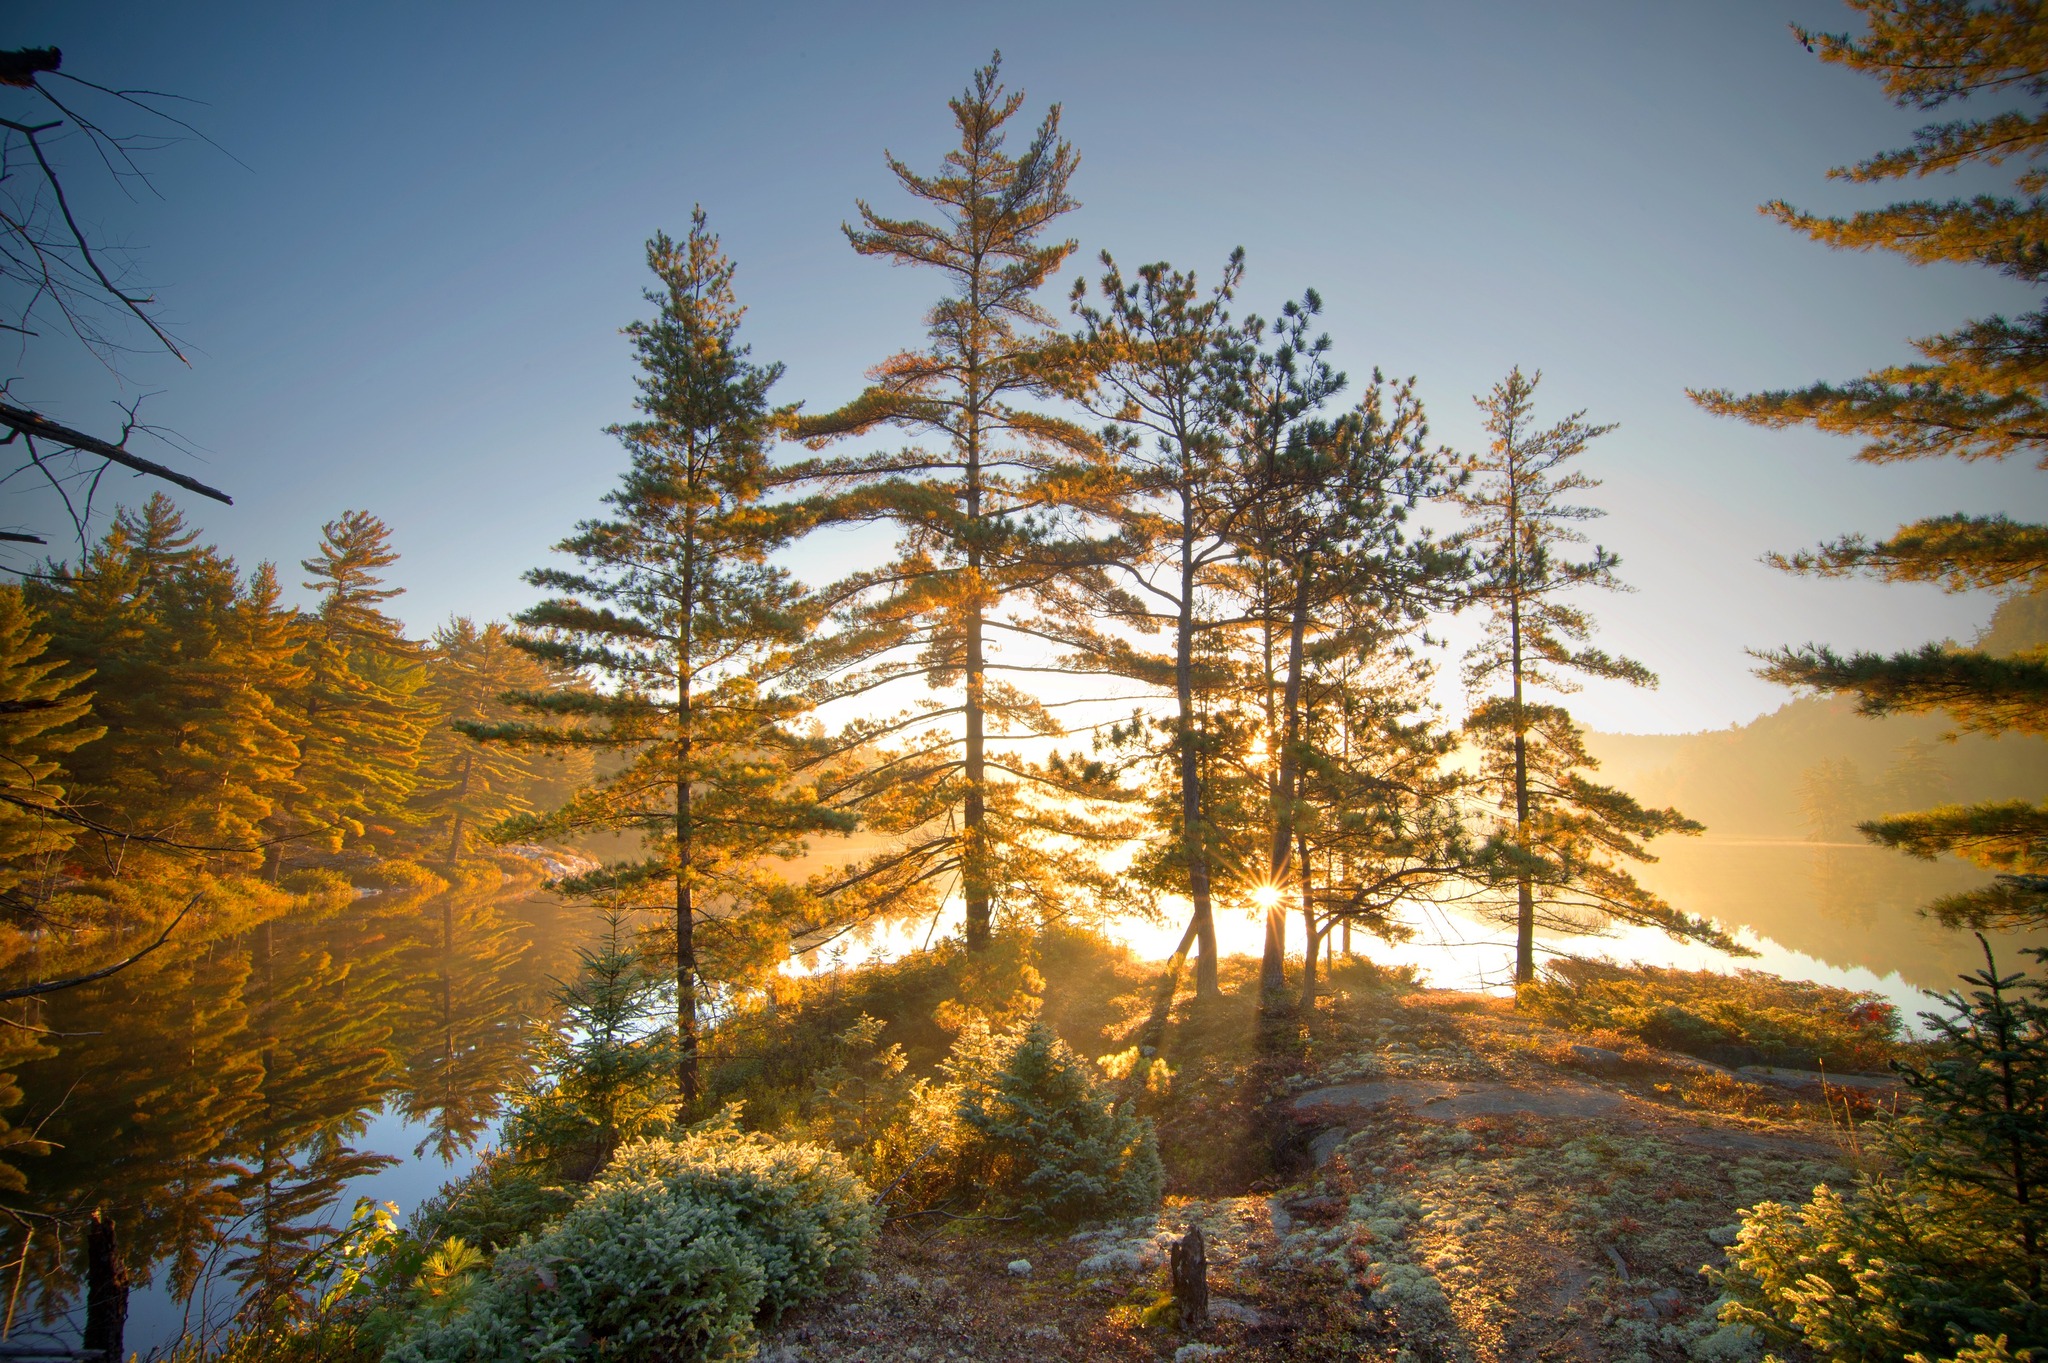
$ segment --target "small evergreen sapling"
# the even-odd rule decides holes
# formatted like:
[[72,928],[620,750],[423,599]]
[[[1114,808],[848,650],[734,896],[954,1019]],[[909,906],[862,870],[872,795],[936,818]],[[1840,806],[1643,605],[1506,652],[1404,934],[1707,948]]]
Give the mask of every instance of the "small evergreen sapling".
[[962,1166],[967,1183],[985,1188],[990,1206],[1036,1222],[1064,1223],[1144,1211],[1158,1205],[1165,1177],[1151,1123],[1122,1106],[1097,1081],[1091,1067],[1042,1022],[1032,1020],[998,1034],[970,1027],[957,1042],[946,1068],[958,1087],[958,1118],[970,1131],[971,1144]]
[[2042,1303],[2043,1179],[2048,1176],[2048,981],[2018,973],[2000,975],[1987,945],[1985,970],[1963,977],[1972,990],[1936,996],[1950,1012],[1921,1015],[1944,1045],[1942,1058],[1924,1067],[1897,1067],[1919,1101],[1874,1131],[1879,1166],[1843,1193],[1822,1185],[1802,1208],[1765,1201],[1748,1211],[1727,1268],[1713,1274],[1730,1294],[1721,1317],[1829,1359],[1916,1362],[2048,1358],[2048,1311]]
[[[1951,1010],[1948,1017],[1928,1012],[1921,1017],[1948,1047],[1948,1055],[1924,1068],[1901,1064],[1897,1068],[1922,1102],[1920,1120],[1930,1138],[1911,1149],[1907,1170],[1916,1178],[1973,1189],[1988,1197],[2005,1248],[1999,1256],[2008,1272],[2025,1284],[2026,1296],[2039,1303],[2048,1248],[2048,980],[2017,973],[2000,976],[1988,944],[1979,933],[1986,960],[1985,970],[1962,977],[1973,989],[1966,998],[1960,991],[1935,996]],[[2048,961],[2048,949],[2028,949],[2038,964]]]
[[581,950],[579,976],[555,991],[562,1013],[560,1022],[540,1030],[537,1075],[515,1106],[505,1140],[526,1164],[575,1181],[587,1181],[608,1164],[621,1142],[666,1133],[677,1109],[671,1038],[663,1026],[665,1000],[661,984],[635,951],[620,910],[609,907],[606,933],[597,946]]

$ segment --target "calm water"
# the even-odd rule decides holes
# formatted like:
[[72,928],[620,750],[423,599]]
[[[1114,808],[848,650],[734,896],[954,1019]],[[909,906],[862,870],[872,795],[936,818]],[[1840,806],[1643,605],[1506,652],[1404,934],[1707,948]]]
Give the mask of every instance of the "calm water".
[[[57,1035],[0,1030],[21,1094],[0,1115],[56,1145],[48,1156],[11,1156],[27,1186],[0,1194],[17,1223],[0,1229],[0,1263],[13,1261],[29,1228],[27,1280],[12,1343],[43,1327],[75,1339],[64,1314],[77,1288],[77,1219],[96,1206],[113,1211],[131,1256],[154,1267],[131,1303],[128,1346],[140,1350],[175,1338],[182,1323],[228,1314],[239,1291],[282,1263],[364,1195],[410,1208],[466,1167],[499,1118],[501,1095],[522,1076],[528,1027],[547,1011],[554,976],[568,973],[590,915],[531,894],[368,898],[337,910],[262,923],[221,922],[182,931],[174,943],[111,981],[48,998],[27,1019]],[[1718,917],[1759,950],[1758,969],[1884,993],[1910,1014],[1974,960],[1975,942],[1928,926],[1911,911],[1934,894],[1974,882],[1975,872],[1920,864],[1862,846],[1699,842],[1680,845],[1645,878],[1679,906]],[[1512,949],[1501,932],[1459,912],[1421,915],[1417,939],[1397,948],[1362,939],[1355,945],[1376,960],[1412,962],[1435,985],[1502,988]],[[1569,948],[1691,968],[1729,968],[1728,959],[1640,932]],[[844,944],[843,962],[912,949],[951,924],[922,922]],[[1126,924],[1120,933],[1145,956],[1163,956],[1178,939],[1180,923]],[[1250,913],[1222,914],[1225,951],[1256,952],[1260,929]]]
[[97,1206],[110,1210],[132,1262],[153,1264],[147,1288],[132,1296],[127,1345],[141,1351],[174,1338],[185,1320],[230,1313],[237,1291],[273,1272],[363,1194],[412,1206],[463,1167],[499,1117],[501,1095],[521,1076],[529,1024],[548,1010],[553,973],[568,971],[586,918],[545,898],[502,895],[363,898],[338,910],[266,922],[187,924],[168,946],[106,982],[47,997],[29,1019],[58,1035],[2,1034],[22,1096],[4,1115],[55,1144],[49,1155],[12,1157],[27,1187],[0,1195],[17,1224],[5,1229],[5,1261],[15,1260],[28,1229],[28,1283],[11,1341],[42,1327],[72,1338],[79,1273],[77,1220]]

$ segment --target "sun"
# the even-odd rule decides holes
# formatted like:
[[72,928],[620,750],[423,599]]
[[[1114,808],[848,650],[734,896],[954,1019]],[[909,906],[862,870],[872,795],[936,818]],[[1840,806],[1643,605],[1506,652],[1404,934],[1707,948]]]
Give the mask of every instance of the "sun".
[[1263,883],[1254,887],[1251,892],[1251,899],[1255,906],[1264,910],[1272,910],[1280,901],[1282,892],[1279,886],[1268,883]]

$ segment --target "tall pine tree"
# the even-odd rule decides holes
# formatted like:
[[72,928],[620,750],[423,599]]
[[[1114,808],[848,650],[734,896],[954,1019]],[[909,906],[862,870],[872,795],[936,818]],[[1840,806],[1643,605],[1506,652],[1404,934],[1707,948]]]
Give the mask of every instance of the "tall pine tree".
[[507,698],[515,693],[540,694],[550,690],[552,679],[531,654],[517,647],[513,634],[497,621],[478,628],[470,618],[457,616],[434,633],[428,657],[428,679],[422,694],[434,716],[421,747],[419,776],[411,804],[420,815],[445,827],[444,861],[452,868],[460,862],[469,834],[531,810],[537,752],[509,744],[481,744],[456,726],[483,727],[513,719],[517,711]]
[[687,1103],[700,1097],[698,1031],[704,984],[733,984],[783,958],[803,905],[763,860],[800,854],[808,832],[845,829],[848,821],[825,807],[800,771],[811,755],[786,727],[804,711],[789,681],[814,614],[802,590],[770,557],[787,541],[792,516],[765,501],[777,418],[767,400],[780,368],[752,363],[737,337],[742,314],[732,289],[733,269],[699,209],[683,243],[658,234],[647,245],[647,262],[660,284],[646,295],[658,314],[629,328],[641,369],[638,421],[612,428],[631,458],[619,488],[606,496],[610,518],[584,522],[557,547],[580,566],[533,570],[526,580],[556,594],[518,618],[531,632],[518,645],[553,667],[598,678],[598,689],[527,692],[519,700],[543,722],[459,725],[475,737],[540,746],[586,746],[618,752],[626,763],[541,819],[512,823],[519,832],[633,831],[641,834],[650,855],[571,882],[574,891],[612,896],[659,893],[672,926],[679,1087]]
[[[2038,2],[2012,0],[1974,6],[1946,0],[1847,0],[1868,25],[1861,36],[1794,31],[1824,61],[1876,77],[1900,107],[1932,110],[1973,98],[2018,99],[2020,108],[1927,124],[1909,145],[1830,172],[1830,179],[1868,185],[2017,162],[2012,194],[1901,202],[1842,218],[1813,215],[1776,200],[1762,212],[1834,249],[1893,252],[1917,264],[1977,265],[2036,288],[2048,281],[2048,120],[2048,23]],[[1772,428],[1803,425],[1860,439],[1859,461],[1876,464],[1927,458],[1998,461],[2017,455],[2048,463],[2048,309],[2016,317],[1992,316],[1913,343],[1920,359],[1882,367],[1852,381],[1741,396],[1720,388],[1691,394],[1707,410]],[[1769,652],[1763,674],[1786,685],[1854,696],[1866,715],[1945,711],[1963,731],[2048,734],[2048,648],[2035,647],[2004,656],[1932,644],[1890,655],[1812,645]],[[1915,521],[1876,542],[1856,533],[1774,562],[1804,574],[2039,594],[2048,584],[2048,525],[1996,515],[1945,514]],[[2048,922],[2048,803],[2026,799],[1939,807],[1862,823],[1871,840],[1928,860],[1954,853],[1999,873],[1988,886],[1936,900],[1930,909],[1951,926],[2036,926]]]
[[19,587],[0,584],[0,911],[31,918],[59,859],[71,846],[76,827],[63,814],[66,798],[61,763],[66,754],[99,735],[90,721],[91,693],[80,688],[90,673],[66,668],[64,658],[48,653],[49,634],[42,632]]
[[[1228,461],[1229,357],[1237,337],[1227,308],[1244,271],[1241,250],[1229,258],[1216,285],[1205,295],[1194,274],[1160,263],[1143,266],[1128,280],[1106,251],[1095,304],[1082,280],[1074,285],[1080,400],[1110,423],[1121,494],[1114,513],[1121,545],[1099,574],[1083,574],[1062,634],[1092,666],[1172,691],[1171,721],[1138,723],[1117,738],[1141,750],[1162,778],[1157,820],[1171,829],[1171,840],[1140,853],[1139,868],[1187,893],[1191,908],[1189,928],[1174,960],[1177,965],[1191,945],[1197,948],[1196,993],[1205,1000],[1219,995],[1213,904],[1217,848],[1205,778],[1215,757],[1204,698],[1217,689],[1215,670],[1203,667],[1205,635],[1224,626],[1214,610],[1221,570],[1235,554],[1234,532],[1246,503],[1234,494]],[[1144,638],[1170,629],[1169,651],[1147,648]],[[1104,618],[1124,627],[1115,635],[1095,627]]]
[[1531,688],[1569,694],[1587,677],[1649,687],[1657,683],[1648,667],[1590,646],[1594,619],[1571,598],[1587,590],[1621,590],[1617,556],[1598,546],[1577,560],[1559,551],[1586,540],[1576,526],[1605,513],[1567,499],[1599,483],[1567,465],[1613,426],[1588,425],[1581,411],[1546,429],[1535,424],[1533,396],[1541,375],[1525,376],[1517,367],[1478,404],[1486,415],[1489,448],[1462,461],[1470,480],[1456,495],[1469,524],[1461,539],[1477,558],[1480,577],[1473,596],[1485,613],[1483,639],[1468,656],[1464,675],[1470,689],[1504,688],[1475,706],[1465,725],[1500,813],[1486,857],[1496,882],[1512,888],[1517,983],[1535,979],[1534,936],[1538,926],[1557,932],[1592,931],[1609,917],[1728,948],[1733,943],[1709,921],[1680,913],[1636,883],[1621,861],[1649,859],[1647,840],[1666,833],[1698,833],[1702,827],[1672,809],[1650,809],[1583,774],[1594,765],[1567,710],[1530,699]]
[[[271,817],[271,834],[278,839],[304,837],[338,850],[347,840],[363,838],[374,820],[402,821],[415,782],[418,754],[430,712],[419,694],[426,679],[418,647],[382,607],[404,589],[384,586],[383,571],[398,560],[386,524],[367,511],[350,511],[323,526],[320,552],[301,562],[318,605],[304,624],[298,660],[303,674],[285,703],[299,750],[293,790]],[[274,877],[283,864],[286,842],[272,842],[270,869]]]
[[1077,206],[1068,188],[1079,157],[1059,135],[1059,106],[1050,110],[1020,155],[1006,151],[1006,127],[1025,99],[1000,85],[998,54],[950,104],[960,140],[937,175],[923,175],[892,155],[887,162],[901,188],[936,212],[936,221],[890,218],[860,202],[861,226],[844,229],[858,254],[940,271],[950,289],[927,313],[926,348],[891,355],[870,371],[871,387],[838,411],[801,419],[794,429],[815,446],[889,426],[930,438],[899,450],[822,459],[792,473],[828,490],[819,514],[830,524],[893,523],[902,533],[897,559],[840,585],[838,597],[861,602],[860,623],[847,631],[871,664],[846,689],[871,689],[897,679],[921,677],[933,691],[958,692],[958,703],[913,707],[894,730],[907,748],[891,757],[893,820],[908,839],[887,861],[907,883],[927,885],[957,874],[970,951],[987,947],[997,894],[1057,902],[1084,865],[1045,851],[1044,828],[1065,823],[1071,800],[1095,795],[1068,768],[1025,762],[1007,736],[1056,734],[1057,726],[1030,695],[991,676],[1031,668],[1002,658],[994,638],[1027,632],[1008,608],[1058,580],[1077,555],[1064,514],[1093,501],[1102,486],[1080,473],[1100,457],[1096,441],[1081,427],[1028,405],[1060,390],[1062,346],[1036,294],[1075,248],[1072,240],[1046,240],[1051,224]]

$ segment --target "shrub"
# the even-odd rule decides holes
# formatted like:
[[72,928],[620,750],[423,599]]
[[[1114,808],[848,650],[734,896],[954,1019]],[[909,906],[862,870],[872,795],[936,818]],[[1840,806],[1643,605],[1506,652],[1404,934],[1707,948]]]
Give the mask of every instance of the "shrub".
[[534,1233],[567,1210],[576,1198],[572,1190],[545,1179],[534,1167],[502,1150],[486,1151],[467,1175],[446,1185],[437,1196],[421,1204],[413,1216],[415,1233],[428,1244],[455,1237],[488,1253],[495,1253]]
[[1796,1209],[1768,1201],[1749,1210],[1726,1269],[1714,1274],[1729,1294],[1721,1316],[1832,1360],[1928,1363],[1936,1359],[2024,1359],[2048,1341],[2048,1306],[2042,1302],[2045,1226],[2040,1194],[2048,1175],[2048,982],[1998,973],[1987,952],[1987,969],[1964,978],[1974,992],[1940,996],[1950,1015],[1922,1015],[1944,1042],[1941,1056],[1923,1069],[1899,1066],[1918,1103],[1874,1128],[1875,1163],[1846,1194],[1820,1186],[1809,1203]]
[[835,1154],[813,1146],[777,1143],[738,1132],[729,1109],[723,1119],[680,1138],[626,1145],[579,1202],[551,1227],[501,1253],[484,1281],[464,1291],[460,1307],[444,1321],[429,1323],[386,1355],[394,1363],[509,1363],[526,1358],[712,1360],[746,1355],[758,1311],[777,1313],[823,1292],[832,1276],[859,1261],[874,1236],[876,1217],[866,1189]]
[[1517,989],[1517,1007],[1579,1030],[1611,1030],[1660,1047],[1727,1064],[1770,1064],[1850,1070],[1881,1070],[1900,1051],[1897,1009],[1879,996],[1747,970],[1727,974],[1565,959],[1548,966],[1542,979]]
[[956,1115],[957,1095],[951,1087],[908,1075],[908,1061],[900,1044],[878,1045],[884,1024],[864,1013],[839,1036],[842,1053],[838,1062],[818,1073],[811,1097],[812,1116],[806,1126],[814,1136],[840,1150],[857,1173],[896,1209],[926,1209],[952,1192],[964,1135]]
[[532,1357],[559,1360],[648,1358],[710,1360],[744,1356],[767,1277],[753,1241],[727,1207],[676,1196],[656,1182],[603,1184],[543,1234],[499,1256],[487,1280],[470,1294],[465,1309],[398,1344],[386,1356],[389,1363],[518,1363]]
[[592,1189],[596,1197],[615,1187],[658,1186],[675,1198],[729,1208],[751,1240],[768,1277],[764,1306],[777,1314],[824,1291],[831,1277],[861,1262],[878,1229],[874,1202],[867,1187],[835,1152],[809,1143],[782,1143],[738,1130],[734,1108],[679,1140],[652,1139],[623,1148]]
[[956,1113],[971,1135],[963,1160],[963,1178],[986,1191],[987,1205],[1038,1222],[1061,1223],[1147,1211],[1158,1204],[1165,1179],[1151,1122],[1122,1107],[1098,1084],[1093,1069],[1041,1022],[1029,1021],[995,1034],[978,1024],[964,1030],[946,1067],[958,1090]]

